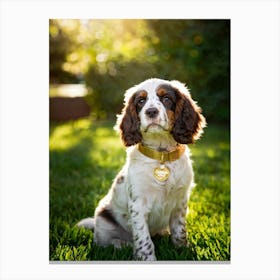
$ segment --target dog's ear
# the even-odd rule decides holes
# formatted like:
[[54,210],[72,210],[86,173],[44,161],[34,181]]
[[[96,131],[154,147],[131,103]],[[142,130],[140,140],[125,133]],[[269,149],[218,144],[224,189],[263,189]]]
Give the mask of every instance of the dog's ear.
[[121,115],[118,115],[118,119],[115,128],[120,131],[121,137],[122,140],[125,146],[131,146],[136,144],[142,141],[142,135],[140,131],[140,121],[134,102],[134,96],[132,96],[128,101],[127,103],[123,109]]
[[178,143],[185,144],[189,144],[194,143],[194,141],[198,139],[203,132],[203,128],[207,125],[204,117],[201,113],[201,108],[194,102],[189,94],[181,93],[178,89],[177,94],[177,99],[175,111],[174,122],[173,128],[171,132],[174,138]]

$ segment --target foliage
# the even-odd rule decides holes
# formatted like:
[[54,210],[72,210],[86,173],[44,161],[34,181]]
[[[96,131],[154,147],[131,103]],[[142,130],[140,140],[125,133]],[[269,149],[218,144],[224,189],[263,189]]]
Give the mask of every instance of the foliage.
[[[50,83],[65,83],[78,82],[77,73],[73,73],[63,68],[63,64],[68,58],[67,56],[76,49],[78,48],[78,44],[71,35],[73,33],[77,33],[79,28],[79,21],[61,21],[53,19],[49,21],[49,53],[50,67]],[[72,28],[74,24],[76,28]],[[67,27],[65,29],[65,22]]]
[[[125,151],[117,134],[112,130],[113,122],[102,122],[94,123],[88,119],[83,119],[61,124],[52,124],[50,128],[50,260],[132,260],[132,249],[128,247],[118,250],[112,247],[101,248],[93,244],[93,233],[83,229],[79,229],[74,225],[82,218],[92,216],[98,202],[108,190],[114,177],[125,162]],[[193,158],[197,185],[192,194],[189,205],[190,209],[187,219],[189,240],[191,244],[190,248],[175,248],[170,241],[170,237],[154,238],[158,260],[205,260],[224,261],[230,259],[230,221],[229,148],[229,129],[225,126],[209,126],[201,140],[191,147]]]
[[[61,32],[61,45],[66,45],[66,40],[62,35],[66,34],[74,43],[67,43],[76,47],[64,51],[61,66],[64,70],[83,78],[92,93],[87,97],[95,115],[100,117],[114,115],[120,112],[122,105],[124,91],[131,86],[151,77],[180,80],[188,85],[192,94],[204,110],[207,119],[219,122],[229,122],[230,85],[229,78],[230,20],[91,20],[83,21],[63,20],[54,22],[65,32]],[[51,41],[54,49],[59,48]],[[76,28],[69,29],[73,24]],[[50,26],[50,32],[52,27],[52,20]]]
[[193,96],[199,103],[203,109],[208,120],[213,120],[217,122],[226,122],[229,120],[230,96],[230,85],[229,81],[230,63],[229,59],[230,41],[230,22],[227,20],[152,20],[148,21],[149,25],[159,39],[158,43],[154,45],[155,51],[159,57],[159,61],[156,65],[156,71],[163,74],[165,79],[177,79],[185,82],[190,89]]

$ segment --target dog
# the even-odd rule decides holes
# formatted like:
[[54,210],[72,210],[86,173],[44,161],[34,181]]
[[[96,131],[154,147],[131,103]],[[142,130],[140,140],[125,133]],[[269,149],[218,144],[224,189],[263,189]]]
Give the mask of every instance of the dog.
[[171,239],[175,246],[187,246],[186,227],[186,216],[187,204],[191,190],[194,186],[194,176],[190,154],[187,144],[191,144],[200,138],[206,123],[201,109],[192,98],[186,86],[177,80],[169,81],[156,78],[151,78],[140,83],[127,90],[125,94],[124,107],[121,114],[117,116],[117,122],[115,127],[120,133],[123,143],[127,148],[127,156],[126,163],[114,180],[109,192],[99,203],[95,211],[94,218],[86,218],[79,222],[78,226],[94,230],[94,242],[100,246],[113,245],[118,248],[130,243],[133,247],[135,260],[156,261],[155,249],[151,237],[157,234],[171,234]]

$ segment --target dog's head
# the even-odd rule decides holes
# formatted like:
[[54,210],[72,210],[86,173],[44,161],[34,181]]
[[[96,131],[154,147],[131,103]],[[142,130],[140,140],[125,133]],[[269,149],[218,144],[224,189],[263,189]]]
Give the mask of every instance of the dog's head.
[[153,133],[168,132],[172,135],[176,142],[183,144],[187,144],[192,143],[199,138],[202,133],[206,123],[200,109],[192,99],[188,90],[180,81],[170,81],[152,78],[145,81],[127,90],[125,94],[125,103],[121,116],[119,114],[116,127],[120,130],[122,139],[125,146],[130,146],[138,143],[142,141],[143,133]]

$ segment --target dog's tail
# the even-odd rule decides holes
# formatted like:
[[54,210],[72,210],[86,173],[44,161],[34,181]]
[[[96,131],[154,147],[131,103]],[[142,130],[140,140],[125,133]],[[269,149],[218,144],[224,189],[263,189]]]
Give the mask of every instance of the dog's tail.
[[81,228],[82,227],[86,229],[89,229],[93,231],[94,232],[95,219],[93,217],[89,217],[84,219],[83,219],[79,222],[78,222],[77,226]]

